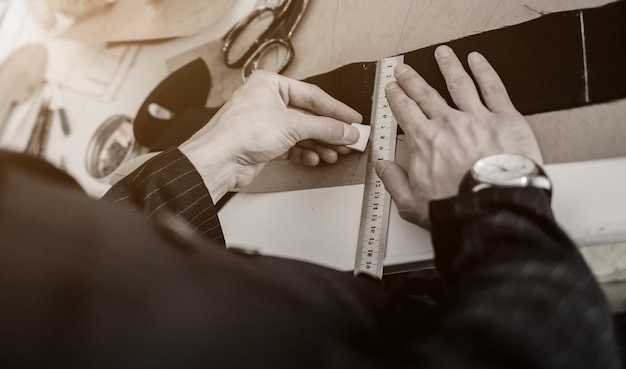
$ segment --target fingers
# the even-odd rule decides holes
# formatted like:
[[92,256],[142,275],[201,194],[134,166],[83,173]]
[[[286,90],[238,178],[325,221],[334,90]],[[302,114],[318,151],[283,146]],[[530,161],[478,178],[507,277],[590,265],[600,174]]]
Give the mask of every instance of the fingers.
[[398,165],[392,161],[376,161],[375,167],[377,174],[384,184],[386,189],[391,195],[397,206],[399,214],[402,218],[419,226],[429,229],[428,208],[428,203],[414,194],[416,190],[411,186],[408,174]]
[[468,55],[468,64],[473,75],[476,80],[482,96],[488,109],[496,113],[508,111],[514,108],[503,83],[499,76],[486,59],[479,52],[473,52]]
[[285,124],[289,125],[290,132],[295,138],[295,142],[306,140],[315,140],[332,145],[344,145],[353,144],[359,140],[359,130],[349,124],[330,118],[301,113],[302,112],[294,112],[294,118]]
[[441,95],[432,87],[412,68],[405,64],[401,64],[396,67],[394,72],[396,80],[399,85],[410,98],[418,105],[421,110],[427,117],[431,118],[443,111],[451,109]]
[[284,158],[289,160],[297,164],[308,166],[316,166],[322,162],[322,161],[331,164],[335,163],[339,160],[339,155],[344,155],[348,154],[352,151],[344,146],[333,146],[329,147],[312,140],[306,140],[300,142],[290,150]]
[[[287,106],[293,107],[293,118],[287,122],[289,133],[295,138],[296,142],[311,139],[320,141],[327,144],[340,146],[355,143],[359,137],[359,130],[345,123],[360,123],[363,119],[360,113],[332,97],[317,86],[285,77],[281,75],[256,72],[251,76],[262,76],[258,78],[275,78],[278,84],[278,92]],[[307,114],[295,109],[305,110],[314,114]]]
[[389,161],[377,161],[375,165],[375,169],[378,176],[383,182],[386,190],[390,193],[392,197],[397,204],[403,204],[411,202],[412,194],[412,189],[410,184],[408,175],[405,170],[393,162]]
[[319,165],[320,161],[320,157],[315,151],[308,149],[296,146],[295,146],[288,152],[287,159],[294,163],[306,166],[310,166],[313,167]]
[[[356,111],[327,94],[317,86],[288,78],[278,74],[262,71],[257,71],[251,75],[243,88],[248,95],[254,97],[259,107],[273,112],[271,119],[267,120],[268,129],[272,130],[274,139],[276,143],[275,151],[283,151],[277,157],[285,154],[292,161],[307,165],[317,165],[321,161],[332,163],[336,161],[339,153],[347,153],[348,149],[338,147],[356,143],[359,138],[359,130],[347,123],[362,122],[362,116]],[[318,141],[318,143],[305,143],[289,152],[297,143],[311,140]]]
[[443,76],[446,82],[447,88],[454,102],[459,110],[469,112],[485,110],[479,94],[473,81],[451,48],[445,45],[440,45],[435,51],[435,58]]
[[315,85],[291,79],[280,75],[276,75],[279,83],[279,89],[284,100],[287,105],[307,110],[317,115],[329,117],[345,122],[352,123],[361,123],[363,119],[360,113],[326,93],[322,89]]
[[335,149],[326,146],[318,142],[311,140],[307,140],[299,142],[296,146],[297,147],[311,151],[317,154],[321,160],[327,163],[334,163],[338,160],[339,154]]
[[[435,57],[446,83],[449,92],[454,102],[461,111],[474,112],[485,109],[480,96],[485,100],[486,108],[494,112],[508,111],[514,108],[502,81],[496,72],[486,59],[479,52],[471,52],[468,57],[468,64],[480,91],[480,95],[470,75],[465,70],[459,60],[450,47],[443,45],[436,48]],[[408,97],[414,100],[417,105],[429,119],[446,112],[451,109],[437,91],[429,85],[420,75],[407,65],[401,64],[395,70],[396,80]],[[408,104],[400,99],[400,107],[405,108]]]
[[396,82],[389,82],[386,87],[386,97],[393,114],[399,125],[405,133],[429,138],[433,136],[438,128],[436,123],[430,121],[422,111],[418,104],[411,98],[407,94],[401,86]]
[[428,119],[419,106],[412,98],[408,96],[404,89],[395,81],[387,84],[385,88],[386,97],[393,114],[404,131],[406,122],[409,122],[416,119],[423,121]]

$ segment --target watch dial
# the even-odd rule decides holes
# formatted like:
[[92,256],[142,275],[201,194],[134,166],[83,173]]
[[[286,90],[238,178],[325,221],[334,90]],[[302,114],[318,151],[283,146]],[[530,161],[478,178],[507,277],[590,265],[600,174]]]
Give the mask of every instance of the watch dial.
[[475,179],[480,181],[500,185],[516,185],[520,184],[524,185],[527,177],[537,173],[537,168],[534,162],[530,159],[524,156],[512,154],[501,154],[486,157],[476,162],[472,169]]

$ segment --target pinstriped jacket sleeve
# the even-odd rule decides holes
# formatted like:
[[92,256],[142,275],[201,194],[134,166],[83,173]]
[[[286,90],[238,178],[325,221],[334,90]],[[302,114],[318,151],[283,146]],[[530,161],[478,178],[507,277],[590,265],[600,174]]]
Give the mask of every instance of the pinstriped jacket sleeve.
[[194,230],[196,234],[216,244],[225,245],[225,241],[213,201],[201,177],[191,162],[176,148],[170,148],[150,160],[117,183],[103,196],[103,200],[119,204],[133,211],[141,212],[148,218],[166,219],[175,217],[184,222]]

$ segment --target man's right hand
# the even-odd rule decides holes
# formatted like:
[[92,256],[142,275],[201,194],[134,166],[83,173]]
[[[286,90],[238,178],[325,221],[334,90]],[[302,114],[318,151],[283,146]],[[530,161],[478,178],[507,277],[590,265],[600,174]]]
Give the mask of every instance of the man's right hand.
[[514,107],[499,76],[484,57],[477,52],[469,53],[468,64],[477,83],[478,89],[452,50],[446,46],[439,46],[435,52],[435,58],[444,77],[451,96],[457,108],[450,107],[437,91],[425,82],[423,78],[406,64],[399,65],[395,70],[396,82],[389,83],[386,87],[387,100],[399,125],[405,133],[411,160],[406,171],[393,162],[383,161],[376,163],[376,171],[396,203],[400,214],[403,218],[422,227],[429,228],[428,203],[433,200],[454,196],[457,192],[460,181],[475,161],[485,156],[500,153],[514,153],[526,155],[542,164],[542,156],[536,139],[527,121]]
[[359,139],[359,131],[348,123],[359,123],[363,120],[361,114],[327,94],[317,86],[276,74],[260,70],[251,75],[247,82],[236,91],[231,98],[206,125],[179,147],[200,173],[214,202],[218,201],[227,191],[249,184],[269,161],[279,158],[289,159],[293,162],[314,167],[321,162],[335,163],[339,156],[351,152],[345,145],[353,144]]

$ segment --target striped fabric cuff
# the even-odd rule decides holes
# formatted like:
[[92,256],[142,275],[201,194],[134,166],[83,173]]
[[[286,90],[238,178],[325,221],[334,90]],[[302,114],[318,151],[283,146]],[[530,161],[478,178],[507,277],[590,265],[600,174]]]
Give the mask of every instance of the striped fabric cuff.
[[161,219],[168,217],[175,218],[182,221],[201,237],[214,243],[225,245],[224,238],[215,207],[208,191],[200,175],[190,161],[176,148],[170,148],[150,160],[117,183],[104,195],[103,199],[142,213],[148,218],[157,216]]

